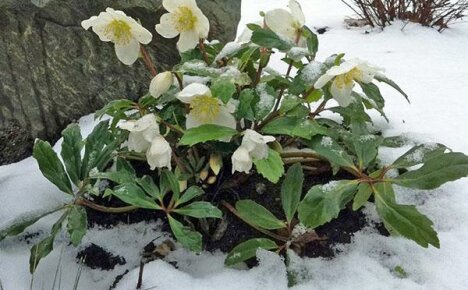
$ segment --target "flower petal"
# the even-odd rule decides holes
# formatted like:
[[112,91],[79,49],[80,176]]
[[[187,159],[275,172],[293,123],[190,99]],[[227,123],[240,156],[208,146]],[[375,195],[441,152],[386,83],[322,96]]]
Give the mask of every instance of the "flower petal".
[[122,45],[115,44],[115,51],[118,58],[121,62],[127,65],[131,65],[138,59],[140,50],[140,43],[135,39],[131,39],[128,44]]
[[179,32],[175,27],[173,24],[174,22],[173,18],[173,14],[167,13],[163,15],[162,15],[160,19],[160,23],[155,26],[155,31],[156,29],[157,33],[166,38],[172,38],[176,37],[179,33]]
[[156,168],[161,168],[166,167],[171,169],[171,162],[172,150],[169,143],[162,136],[158,135],[152,140],[151,145],[147,151],[146,154],[147,161],[150,166],[151,170],[153,170]]
[[198,38],[201,39],[206,39],[208,36],[210,26],[208,18],[205,16],[201,10],[197,8],[194,12],[195,12],[195,16],[197,17],[196,29],[198,32]]
[[185,52],[191,49],[192,49],[198,44],[199,40],[199,36],[197,32],[193,30],[189,30],[191,31],[185,31],[180,33],[179,39],[177,43],[177,47],[180,52]]
[[355,60],[351,60],[341,63],[340,65],[331,67],[326,73],[333,76],[341,75],[346,73],[350,71],[355,68],[358,64]]
[[186,119],[186,129],[195,128],[200,126],[206,123],[201,122],[192,112],[191,112],[187,114]]
[[295,18],[298,23],[302,26],[305,24],[305,17],[303,13],[302,9],[299,3],[295,0],[290,0],[288,6],[291,11],[292,16]]
[[252,168],[253,162],[248,151],[245,147],[241,146],[234,151],[234,152],[231,158],[232,166],[232,174],[236,171],[242,172],[249,173],[250,169]]
[[145,152],[149,147],[151,143],[146,140],[141,132],[130,132],[128,139],[128,143],[127,144],[128,150],[137,152],[142,153],[140,152]]
[[330,87],[330,92],[335,100],[336,100],[341,107],[347,107],[352,101],[351,94],[354,86],[354,82],[349,83],[351,84],[346,84],[342,86],[337,86],[337,82],[335,80]]
[[330,80],[334,78],[334,76],[326,73],[320,77],[319,78],[315,83],[314,86],[314,88],[319,89],[325,86]]
[[291,41],[294,42],[296,38],[296,34],[297,32],[295,26],[295,21],[291,13],[284,9],[273,9],[275,10],[268,11],[265,15],[265,24],[274,32],[279,35],[287,38]]
[[163,0],[162,3],[163,6],[167,11],[172,12],[173,12],[179,8],[180,6],[197,7],[197,5],[195,1],[193,0]]
[[236,121],[234,117],[225,106],[221,105],[220,110],[218,116],[214,119],[212,123],[218,125],[228,127],[234,129],[236,129]]
[[198,83],[192,83],[186,87],[176,95],[177,98],[184,103],[185,103],[189,104],[195,97],[200,96],[211,96],[211,92],[209,88],[205,85]]
[[139,42],[143,44],[147,44],[151,42],[152,38],[152,36],[151,32],[150,32],[138,23],[136,21],[135,24],[131,25],[132,32],[131,30],[131,32],[135,39],[139,41]]

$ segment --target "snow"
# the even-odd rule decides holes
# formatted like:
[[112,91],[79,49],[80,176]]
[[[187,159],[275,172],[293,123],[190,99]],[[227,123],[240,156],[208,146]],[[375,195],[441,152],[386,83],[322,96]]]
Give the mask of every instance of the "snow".
[[[442,33],[410,23],[402,30],[404,24],[398,22],[381,32],[377,30],[366,32],[364,28],[347,29],[342,19],[354,13],[338,0],[302,0],[301,2],[309,28],[329,26],[329,31],[319,36],[320,46],[316,61],[324,61],[331,54],[344,52],[347,59],[357,57],[386,68],[386,75],[395,81],[407,92],[411,99],[410,105],[396,92],[383,84],[379,87],[386,100],[386,111],[391,123],[387,123],[376,112],[372,114],[377,128],[383,129],[385,137],[402,134],[415,143],[439,142],[456,151],[468,153],[468,131],[464,129],[468,123],[468,93],[465,80],[468,73],[468,23],[457,23]],[[336,246],[337,256],[333,259],[309,259],[293,258],[290,267],[296,277],[297,284],[292,290],[320,289],[468,289],[468,254],[465,247],[468,236],[468,178],[444,185],[434,191],[418,191],[395,187],[398,202],[417,205],[418,209],[434,221],[441,243],[441,249],[423,248],[411,241],[395,237],[383,237],[371,228],[366,228],[355,234],[351,244]],[[127,265],[119,265],[112,271],[92,270],[84,266],[78,289],[108,289],[116,276],[130,270],[119,284],[117,289],[134,289],[137,281],[138,252],[154,238],[165,238],[158,223],[129,225],[122,224],[111,229],[91,229],[84,238],[84,244],[77,249],[70,246],[65,234],[59,235],[53,252],[41,262],[34,278],[34,289],[50,289],[57,265],[61,268],[62,288],[69,290],[80,267],[75,256],[87,243],[94,243],[126,259]],[[260,265],[250,270],[223,267],[224,254],[204,252],[198,255],[179,248],[165,259],[177,262],[179,269],[160,259],[145,265],[144,289],[152,287],[156,289],[265,289],[282,290],[287,289],[286,267],[278,256],[264,251],[259,252]],[[53,208],[66,202],[68,197],[62,194],[41,175],[33,158],[29,158],[17,163],[0,167],[0,229],[22,214],[30,214],[44,208]],[[31,245],[25,242],[25,235],[5,239],[0,244],[0,284],[5,290],[28,289],[31,278],[28,268],[29,250]],[[240,32],[244,24],[259,20],[258,11],[286,7],[287,1],[272,0],[268,1],[243,0]],[[39,232],[29,242],[34,244],[48,232],[58,214],[52,214],[31,227],[28,232]],[[383,148],[378,158],[389,164],[412,146],[406,146],[397,149]],[[368,203],[363,211],[370,221],[378,221],[374,206]],[[79,120],[85,135],[92,129],[92,115]],[[285,72],[287,67],[281,60],[281,54],[272,59],[274,69]],[[402,279],[393,271],[398,265],[409,275]],[[61,146],[59,142],[53,147],[57,150]]]

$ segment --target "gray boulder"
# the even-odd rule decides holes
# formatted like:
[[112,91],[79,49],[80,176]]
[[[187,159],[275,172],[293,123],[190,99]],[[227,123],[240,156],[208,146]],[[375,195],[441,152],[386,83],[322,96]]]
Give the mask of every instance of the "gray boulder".
[[[120,63],[114,54],[112,44],[101,42],[95,34],[82,28],[80,22],[110,7],[124,11],[130,16],[140,19],[143,25],[153,33],[153,40],[149,47],[149,52],[159,69],[169,67],[178,61],[178,53],[175,45],[176,39],[168,40],[161,37],[153,30],[164,10],[159,0],[0,0],[0,165],[17,161],[29,155],[35,138],[39,138],[54,141],[59,137],[62,129],[69,123],[84,115],[95,111],[112,99],[124,98],[136,98],[146,94],[151,77],[143,62],[139,61],[130,67]],[[235,37],[237,25],[240,18],[240,0],[197,0],[198,4],[210,21],[210,39],[218,39],[223,42],[231,40]]]

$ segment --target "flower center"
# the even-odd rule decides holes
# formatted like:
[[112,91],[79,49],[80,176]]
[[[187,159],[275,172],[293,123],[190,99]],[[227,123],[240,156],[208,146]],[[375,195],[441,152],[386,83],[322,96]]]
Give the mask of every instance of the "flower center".
[[107,26],[105,30],[106,35],[113,40],[114,43],[122,45],[127,44],[130,40],[132,36],[131,31],[131,27],[128,23],[123,20],[121,20],[113,19]]
[[336,86],[341,89],[344,87],[347,87],[352,86],[353,82],[354,79],[358,78],[358,77],[361,73],[361,71],[357,68],[353,68],[353,69],[346,73],[338,76],[335,79]]
[[178,7],[175,13],[175,27],[179,32],[188,31],[193,29],[198,18],[194,15],[192,10],[188,7],[184,6],[179,6],[181,7]]
[[196,119],[197,119],[201,122],[211,122],[216,119],[220,111],[220,105],[218,99],[213,97],[207,96],[199,96],[194,98],[190,104],[191,111]]

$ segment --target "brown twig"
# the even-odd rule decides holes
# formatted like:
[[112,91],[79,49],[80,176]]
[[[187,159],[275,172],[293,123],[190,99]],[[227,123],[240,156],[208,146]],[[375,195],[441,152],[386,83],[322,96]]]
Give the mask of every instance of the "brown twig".
[[199,48],[202,53],[203,58],[206,64],[208,65],[210,64],[209,61],[208,57],[204,43],[204,39],[200,39],[198,44]]
[[134,206],[114,207],[107,207],[96,204],[86,199],[82,198],[78,198],[75,202],[75,204],[88,207],[101,212],[109,213],[114,214],[121,213],[125,213],[138,209],[138,207]]
[[157,75],[157,71],[148,53],[144,47],[142,46],[140,46],[140,50],[142,54],[143,58],[144,61],[149,70],[153,77]]

